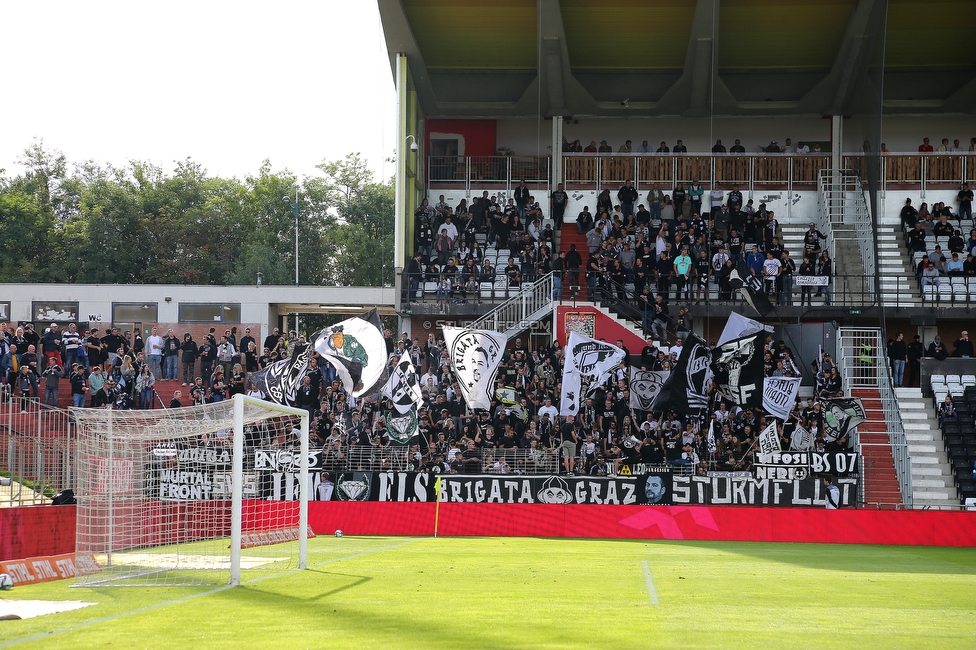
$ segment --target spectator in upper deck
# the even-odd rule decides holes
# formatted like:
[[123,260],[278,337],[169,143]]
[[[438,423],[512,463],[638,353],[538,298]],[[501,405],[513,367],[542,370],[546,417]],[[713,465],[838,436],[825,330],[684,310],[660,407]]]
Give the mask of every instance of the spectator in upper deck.
[[598,150],[599,153],[612,153],[612,147],[608,144],[606,140],[601,140]]
[[722,143],[721,139],[717,139],[715,145],[711,148],[712,153],[726,153],[727,151],[726,147]]
[[918,148],[918,152],[922,152],[925,153],[934,151],[933,147],[930,143],[929,137],[925,137],[922,144]]

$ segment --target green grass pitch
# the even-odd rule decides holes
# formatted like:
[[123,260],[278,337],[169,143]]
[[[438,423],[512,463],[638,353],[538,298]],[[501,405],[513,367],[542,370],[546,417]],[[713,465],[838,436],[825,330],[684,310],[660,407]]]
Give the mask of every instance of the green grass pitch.
[[565,540],[526,538],[405,538],[345,536],[311,539],[308,572],[245,571],[242,587],[126,588],[69,588],[69,580],[17,588],[2,595],[7,598],[92,601],[98,604],[84,609],[19,621],[0,621],[0,648],[376,648],[693,648],[770,647],[795,648],[976,648],[976,549],[793,544]]

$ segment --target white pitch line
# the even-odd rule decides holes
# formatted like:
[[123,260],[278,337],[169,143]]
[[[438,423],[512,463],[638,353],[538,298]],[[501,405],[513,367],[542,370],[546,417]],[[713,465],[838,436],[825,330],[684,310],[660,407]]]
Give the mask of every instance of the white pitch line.
[[[18,639],[0,642],[0,649],[6,648],[32,641],[51,638],[57,635],[85,628],[102,623],[133,615],[139,614],[221,592],[233,588],[229,585],[224,585],[207,591],[195,594],[191,594],[183,597],[108,616],[47,632],[40,633]],[[415,538],[350,555],[337,557],[311,566],[312,569],[394,548],[419,541],[427,538]],[[253,584],[272,578],[278,578],[300,572],[299,568],[283,573],[276,573],[247,581],[242,584]]]
[[646,589],[648,594],[649,605],[658,605],[659,601],[648,562],[646,561],[641,561],[642,565]]

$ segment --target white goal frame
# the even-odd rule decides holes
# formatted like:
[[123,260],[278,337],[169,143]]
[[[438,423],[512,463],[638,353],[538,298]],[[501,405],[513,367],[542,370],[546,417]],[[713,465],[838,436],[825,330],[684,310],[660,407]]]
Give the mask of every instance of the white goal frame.
[[308,456],[309,452],[309,430],[310,418],[307,410],[281,405],[240,394],[233,396],[234,425],[232,467],[232,500],[231,525],[230,586],[237,586],[241,585],[241,568],[243,513],[244,408],[248,404],[264,409],[300,417],[301,425],[299,484],[301,487],[299,491],[298,570],[307,570],[309,478]]

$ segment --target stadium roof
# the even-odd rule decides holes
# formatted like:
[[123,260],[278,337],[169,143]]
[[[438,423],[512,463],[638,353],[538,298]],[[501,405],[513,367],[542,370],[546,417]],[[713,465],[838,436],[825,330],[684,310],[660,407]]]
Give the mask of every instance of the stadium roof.
[[972,25],[976,24],[976,1],[957,0],[378,0],[391,62],[399,52],[407,55],[421,107],[427,117],[510,117],[545,115],[592,115],[596,116],[834,114],[855,114],[866,93],[873,96],[883,61],[883,113],[971,113],[976,111],[976,51],[971,42]]

